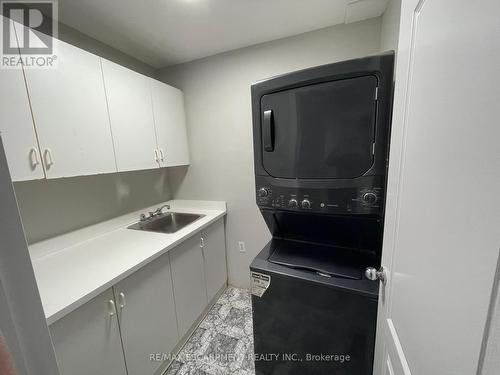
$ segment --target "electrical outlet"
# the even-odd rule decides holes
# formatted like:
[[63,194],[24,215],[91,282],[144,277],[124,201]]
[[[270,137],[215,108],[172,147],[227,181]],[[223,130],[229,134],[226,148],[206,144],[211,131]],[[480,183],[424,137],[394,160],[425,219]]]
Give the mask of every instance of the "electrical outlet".
[[245,243],[243,241],[239,241],[238,243],[239,251],[242,252],[246,252]]

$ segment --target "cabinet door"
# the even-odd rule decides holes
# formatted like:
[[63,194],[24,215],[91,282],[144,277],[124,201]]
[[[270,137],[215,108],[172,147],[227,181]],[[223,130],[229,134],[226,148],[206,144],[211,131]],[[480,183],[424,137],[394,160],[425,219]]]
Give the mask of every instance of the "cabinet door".
[[[0,112],[2,116],[0,123],[0,132],[3,142],[11,176],[14,181],[40,179],[45,177],[40,157],[37,140],[35,132],[25,84],[22,70],[20,69],[0,69]],[[7,22],[6,18],[2,19]]]
[[87,375],[91,374],[102,375],[125,375],[126,371],[121,342],[116,310],[113,310],[113,294],[111,288],[68,315],[57,321],[49,327],[54,345],[61,375]]
[[103,59],[102,64],[112,131],[118,171],[149,169],[159,167],[159,156],[156,155],[157,151],[156,136],[155,134],[149,78],[114,63]]
[[225,244],[224,225],[223,218],[209,227],[202,236],[203,247],[202,248],[204,260],[207,293],[208,301],[212,300],[220,289],[227,283],[226,250]]
[[134,375],[153,374],[161,363],[150,360],[150,355],[157,353],[170,354],[179,339],[176,319],[169,258],[167,253],[114,286],[115,301],[117,305],[124,351],[127,363],[128,375]]
[[27,85],[32,107],[35,124],[45,166],[47,178],[54,178],[115,172],[116,167],[102,74],[99,57],[61,41],[57,41],[58,66],[52,69],[25,69]]
[[184,100],[182,91],[158,81],[150,79],[153,104],[153,111],[161,165],[166,167],[170,166],[189,165],[188,143],[186,129],[186,122],[184,106]]
[[170,252],[170,256],[175,302],[180,337],[186,334],[186,333],[203,311],[207,304],[207,298],[205,284],[204,267],[199,235],[195,235],[182,243]]

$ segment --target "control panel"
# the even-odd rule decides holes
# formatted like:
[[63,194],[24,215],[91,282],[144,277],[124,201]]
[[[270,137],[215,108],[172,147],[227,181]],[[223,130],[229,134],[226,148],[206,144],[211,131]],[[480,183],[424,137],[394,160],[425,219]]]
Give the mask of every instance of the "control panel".
[[340,214],[376,214],[381,212],[382,208],[383,193],[381,187],[373,186],[329,189],[316,189],[294,188],[270,186],[257,186],[257,203],[260,207],[309,212]]

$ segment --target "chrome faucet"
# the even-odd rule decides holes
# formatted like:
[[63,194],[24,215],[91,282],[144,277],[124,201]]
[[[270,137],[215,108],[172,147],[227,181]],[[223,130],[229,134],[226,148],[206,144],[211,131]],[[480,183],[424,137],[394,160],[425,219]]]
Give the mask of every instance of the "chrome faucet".
[[170,208],[170,207],[169,203],[158,208],[151,212],[149,212],[149,216],[144,215],[146,214],[141,214],[140,217],[140,221],[144,221],[149,220],[157,216],[162,215],[162,211],[165,207],[168,211]]
[[162,214],[162,211],[165,207],[168,211],[170,209],[170,205],[166,204],[158,208],[152,212],[149,212],[150,217],[154,217]]

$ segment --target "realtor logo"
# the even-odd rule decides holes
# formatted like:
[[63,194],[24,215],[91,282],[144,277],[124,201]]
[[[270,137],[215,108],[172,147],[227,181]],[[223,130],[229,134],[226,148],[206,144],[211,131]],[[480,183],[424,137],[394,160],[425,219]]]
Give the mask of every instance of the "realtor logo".
[[25,68],[30,67],[48,68],[53,67],[57,56],[55,56],[55,43],[57,35],[57,2],[49,0],[30,1],[32,0],[22,1],[2,0],[1,7],[3,16],[2,21],[2,67],[10,68],[24,66]]

